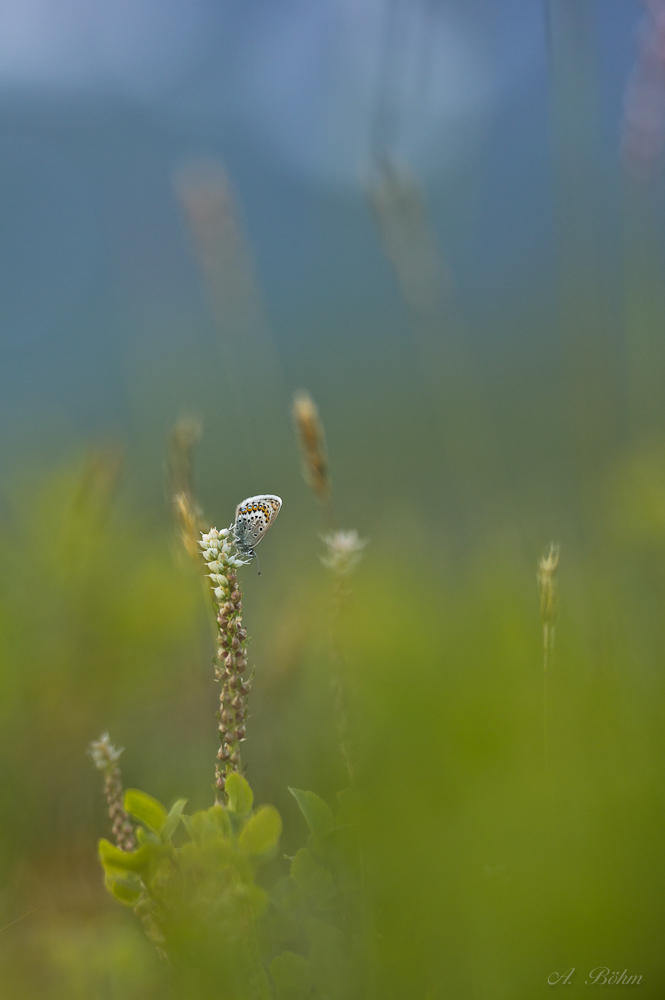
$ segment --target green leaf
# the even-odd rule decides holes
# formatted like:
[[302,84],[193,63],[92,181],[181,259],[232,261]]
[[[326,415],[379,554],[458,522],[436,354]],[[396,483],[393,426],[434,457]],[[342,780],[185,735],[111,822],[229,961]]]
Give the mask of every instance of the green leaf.
[[105,876],[105,885],[108,891],[120,902],[124,905],[131,907],[135,907],[138,903],[142,894],[142,889],[138,879],[122,878],[117,878],[107,874]]
[[207,810],[207,815],[210,823],[216,832],[216,835],[226,838],[230,837],[232,832],[232,825],[227,810],[220,805],[214,805]]
[[303,891],[312,895],[320,895],[330,888],[332,881],[332,876],[329,871],[317,863],[308,849],[302,847],[296,854],[291,865],[290,875]]
[[226,791],[228,808],[238,816],[245,816],[251,811],[253,803],[253,793],[248,783],[244,777],[237,772],[233,772],[228,777],[226,781]]
[[154,832],[160,835],[168,816],[165,807],[156,799],[144,792],[134,789],[128,789],[125,794],[124,801],[125,810]]
[[313,856],[319,860],[325,862],[330,862],[330,852],[328,851],[326,842],[329,838],[323,838],[311,834],[307,837],[306,846]]
[[329,806],[319,797],[315,793],[292,788],[288,788],[296,800],[310,830],[314,835],[323,836],[331,831],[335,824],[333,813]]
[[106,873],[113,875],[122,875],[130,871],[141,871],[145,866],[148,860],[145,847],[133,852],[125,852],[107,840],[103,838],[98,842],[98,852],[101,863]]
[[200,843],[207,840],[222,838],[227,839],[231,834],[231,824],[227,811],[219,805],[215,805],[206,810],[199,811],[190,816],[182,814],[181,819],[191,839]]
[[277,1000],[310,1000],[312,987],[312,977],[308,961],[300,955],[286,951],[274,959],[270,966],[270,972],[276,987]]
[[159,836],[146,829],[142,826],[138,826],[136,829],[136,838],[139,845],[161,845],[162,842]]
[[180,799],[175,802],[170,811],[161,831],[161,834],[164,840],[170,840],[175,831],[187,801],[186,799]]
[[268,805],[259,809],[246,823],[239,836],[239,847],[246,853],[252,856],[257,856],[265,854],[275,848],[282,831],[282,822],[279,813],[273,806]]

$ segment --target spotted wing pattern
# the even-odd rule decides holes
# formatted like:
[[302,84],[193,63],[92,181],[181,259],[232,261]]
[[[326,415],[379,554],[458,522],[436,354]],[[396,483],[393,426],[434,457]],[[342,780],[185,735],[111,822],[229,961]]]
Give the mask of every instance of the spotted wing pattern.
[[253,554],[253,549],[260,542],[280,511],[282,503],[281,499],[276,495],[266,494],[248,498],[237,506],[234,528],[237,547],[241,553],[248,555]]

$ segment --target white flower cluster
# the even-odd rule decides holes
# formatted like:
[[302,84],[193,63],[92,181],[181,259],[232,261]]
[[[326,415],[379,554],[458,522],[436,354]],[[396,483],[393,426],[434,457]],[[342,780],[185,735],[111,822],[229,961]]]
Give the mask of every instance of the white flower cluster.
[[105,770],[116,765],[119,758],[123,751],[123,748],[117,748],[111,743],[108,731],[102,735],[100,739],[91,743],[88,751],[94,763],[95,767],[101,770]]
[[224,589],[228,585],[227,576],[229,570],[248,564],[250,560],[244,560],[238,556],[235,546],[235,534],[232,526],[226,529],[211,528],[209,532],[203,533],[199,545],[202,550],[202,556],[210,571],[209,576],[213,583],[215,599],[222,600]]
[[322,537],[327,549],[327,555],[320,557],[323,565],[339,575],[346,575],[357,565],[362,555],[362,551],[368,541],[359,539],[358,533],[355,529],[347,531],[340,530]]

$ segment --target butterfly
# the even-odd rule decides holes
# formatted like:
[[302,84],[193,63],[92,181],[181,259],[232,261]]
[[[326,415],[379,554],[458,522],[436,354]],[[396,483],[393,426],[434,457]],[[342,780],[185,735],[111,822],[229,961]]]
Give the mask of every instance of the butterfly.
[[260,575],[260,566],[254,550],[278,515],[282,504],[281,498],[275,495],[265,494],[248,498],[239,504],[236,509],[235,522],[233,527],[236,545],[238,550],[242,555],[257,559],[258,574]]

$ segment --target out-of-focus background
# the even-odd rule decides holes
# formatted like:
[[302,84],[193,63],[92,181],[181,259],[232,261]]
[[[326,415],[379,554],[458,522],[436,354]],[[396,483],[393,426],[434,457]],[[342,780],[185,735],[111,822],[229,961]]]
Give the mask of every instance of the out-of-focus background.
[[[377,995],[383,998],[535,998],[549,990],[548,977],[575,967],[571,996],[597,966],[641,976],[644,998],[663,994],[664,853],[665,327],[662,152],[665,139],[665,5],[659,0],[243,0],[0,0],[0,993],[6,1000],[164,997],[165,973],[133,916],[105,896],[95,843],[107,830],[99,783],[84,750],[106,728],[123,747],[124,780],[169,803],[184,795],[192,809],[211,803],[216,733],[212,646],[200,583],[178,544],[165,477],[166,436],[180,416],[193,415],[205,428],[194,465],[197,494],[210,522],[225,527],[244,496],[274,491],[285,505],[261,553],[263,576],[243,570],[244,611],[256,673],[245,754],[257,800],[275,803],[284,817],[286,854],[306,835],[287,786],[313,789],[331,802],[348,780],[337,743],[328,643],[331,580],[322,566],[319,511],[303,480],[290,413],[292,392],[306,386],[318,403],[326,429],[337,523],[369,540],[340,627],[349,670],[358,780],[368,801],[364,832],[376,935]],[[542,632],[535,566],[552,539],[560,543],[560,607],[548,694],[548,755],[544,753]]]

